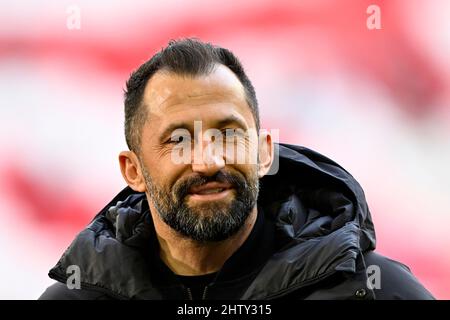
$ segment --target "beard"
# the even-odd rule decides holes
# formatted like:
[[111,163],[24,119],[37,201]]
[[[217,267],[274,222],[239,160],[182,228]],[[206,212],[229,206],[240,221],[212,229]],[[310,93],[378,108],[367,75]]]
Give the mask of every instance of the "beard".
[[[166,188],[156,185],[141,160],[141,166],[147,189],[159,216],[167,225],[183,236],[199,242],[217,242],[227,239],[235,234],[242,228],[257,202],[259,187],[259,179],[255,170],[247,177],[237,172],[218,171],[215,175],[211,176],[198,175],[177,180],[173,186]],[[209,182],[229,183],[234,188],[232,198],[221,201],[212,201],[194,206],[188,204],[189,189],[203,185]]]

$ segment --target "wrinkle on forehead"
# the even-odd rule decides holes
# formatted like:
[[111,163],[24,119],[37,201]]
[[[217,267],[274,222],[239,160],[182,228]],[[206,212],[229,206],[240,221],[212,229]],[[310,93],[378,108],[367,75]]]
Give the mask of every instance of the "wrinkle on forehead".
[[158,71],[148,82],[144,94],[144,103],[150,107],[150,113],[155,114],[163,114],[169,107],[181,104],[189,104],[193,105],[204,104],[214,102],[229,102],[239,104],[246,103],[245,89],[235,74],[228,68],[222,65],[217,65],[211,73],[207,75],[193,76],[180,75],[167,71]]

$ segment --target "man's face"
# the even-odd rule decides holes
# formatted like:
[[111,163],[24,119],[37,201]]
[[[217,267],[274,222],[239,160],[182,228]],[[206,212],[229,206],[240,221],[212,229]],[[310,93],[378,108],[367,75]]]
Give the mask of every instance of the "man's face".
[[[245,135],[231,141],[236,154],[230,155],[223,150],[222,154],[211,148],[214,140],[206,138],[208,129],[216,129],[223,133],[223,145],[230,146],[225,135],[231,129],[245,133],[255,129],[255,121],[247,103],[243,86],[231,70],[219,64],[211,74],[197,77],[183,76],[168,72],[157,72],[147,83],[143,101],[148,109],[148,117],[142,132],[140,162],[149,200],[158,213],[161,220],[184,236],[199,241],[219,241],[230,237],[240,229],[255,206],[258,194],[258,166],[256,162],[236,161],[236,157],[244,150],[257,154],[258,142]],[[177,148],[181,141],[189,146],[189,154],[184,148],[184,155],[189,161],[174,161],[174,155],[178,154]]]

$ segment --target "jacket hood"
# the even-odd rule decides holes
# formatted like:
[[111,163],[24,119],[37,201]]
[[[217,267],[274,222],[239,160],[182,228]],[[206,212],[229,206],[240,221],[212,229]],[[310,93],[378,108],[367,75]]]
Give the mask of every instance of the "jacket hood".
[[[239,298],[246,299],[259,299],[276,298],[337,273],[356,273],[357,255],[363,252],[375,249],[375,231],[362,188],[348,172],[332,160],[308,148],[280,143],[276,148],[279,158],[279,171],[275,174],[262,178],[258,203],[267,217],[275,221],[277,251],[258,272],[254,279]],[[158,275],[149,272],[151,263],[149,251],[151,241],[155,241],[154,229],[145,194],[135,192],[127,186],[95,216],[91,223],[78,235],[49,274],[51,278],[63,282],[68,278],[66,271],[70,265],[80,266],[82,288],[103,291],[117,298],[127,299],[132,298],[161,299],[162,295],[155,285]]]
[[356,273],[357,256],[361,253],[375,249],[376,242],[374,227],[363,190],[357,181],[342,167],[330,159],[314,151],[304,147],[285,144],[279,144],[279,172],[275,175],[262,178],[262,189],[260,195],[260,205],[271,212],[276,222],[278,242],[285,245],[265,264],[258,277],[264,281],[254,281],[241,298],[245,299],[276,298],[298,289],[308,286],[337,273]]

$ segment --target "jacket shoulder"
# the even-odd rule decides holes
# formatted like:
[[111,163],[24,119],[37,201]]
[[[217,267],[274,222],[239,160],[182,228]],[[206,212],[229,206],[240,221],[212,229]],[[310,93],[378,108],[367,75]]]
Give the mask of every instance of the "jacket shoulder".
[[47,288],[44,292],[37,300],[107,300],[111,299],[109,296],[103,293],[91,290],[81,289],[69,289],[64,283],[57,282]]
[[[388,258],[373,251],[370,251],[364,254],[367,271],[371,265],[376,267],[371,270],[379,269],[379,286],[374,286],[374,291],[376,299],[385,300],[393,300],[397,299],[408,300],[428,300],[435,299],[431,293],[425,288],[413,274],[408,266],[400,262]],[[370,276],[371,272],[368,272],[368,276]]]

